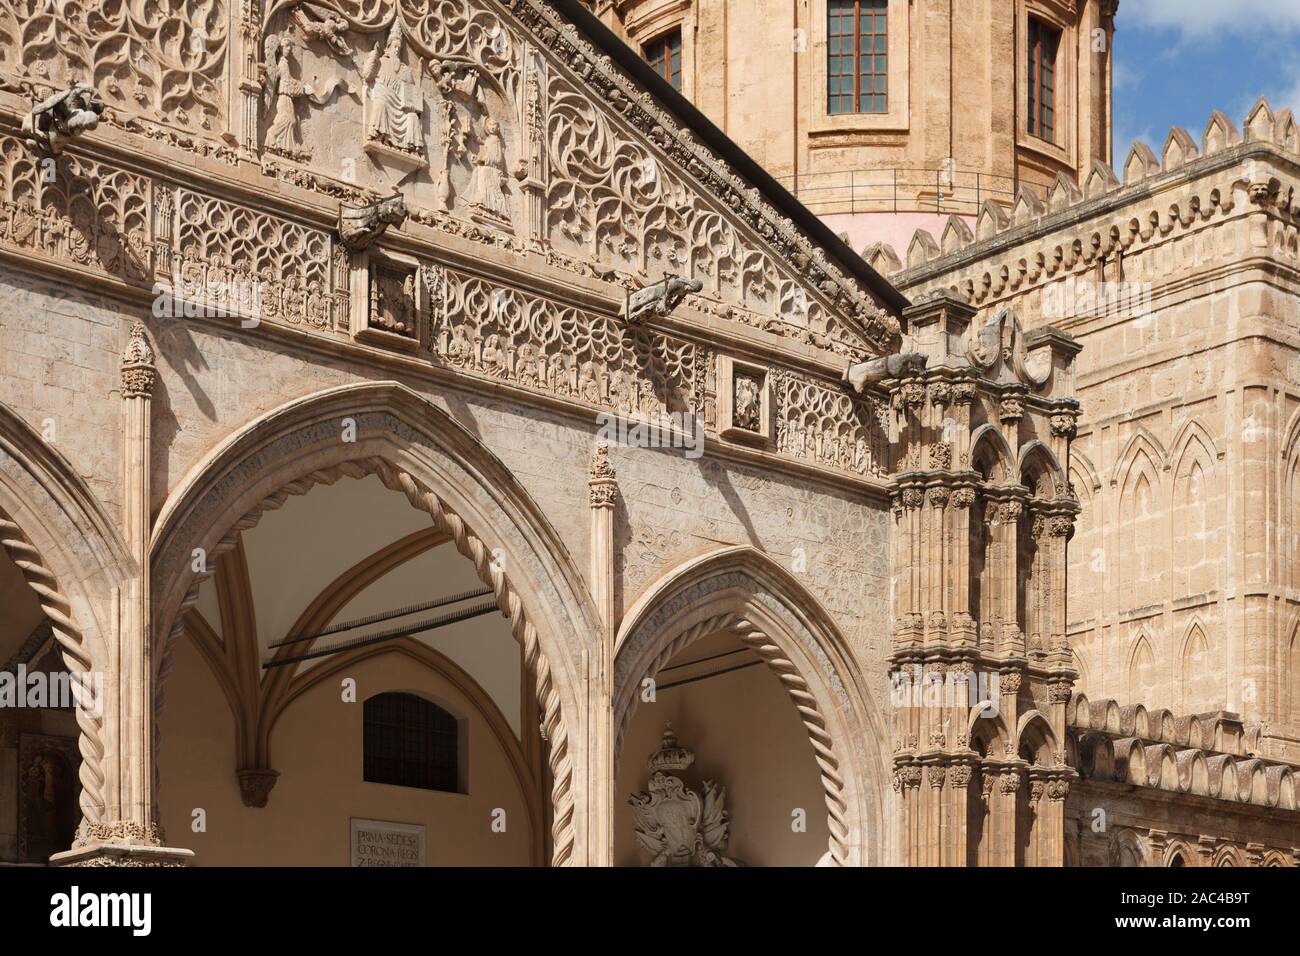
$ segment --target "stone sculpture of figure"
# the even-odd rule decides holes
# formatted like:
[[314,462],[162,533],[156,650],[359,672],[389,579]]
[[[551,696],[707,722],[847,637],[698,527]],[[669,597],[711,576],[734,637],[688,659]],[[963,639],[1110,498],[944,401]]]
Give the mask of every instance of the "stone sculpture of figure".
[[406,152],[419,153],[423,151],[424,143],[422,128],[423,97],[409,67],[403,60],[403,36],[399,21],[394,21],[381,55],[377,48],[367,61],[365,73],[368,80],[378,74],[373,91],[373,106],[368,128],[368,138]]
[[755,432],[761,430],[761,394],[759,381],[749,376],[737,376],[734,383],[735,391],[733,422],[736,427]]
[[474,161],[474,170],[468,193],[469,204],[482,210],[494,218],[509,219],[510,213],[509,202],[503,189],[505,178],[505,157],[499,122],[489,116],[483,122],[483,133]]
[[271,111],[271,121],[267,129],[264,144],[266,149],[291,157],[298,157],[302,151],[295,100],[310,94],[308,87],[292,76],[292,52],[280,36],[269,36],[266,43],[266,82],[263,92],[266,105]]
[[688,294],[698,293],[703,289],[702,281],[670,276],[662,280],[633,293],[626,300],[623,317],[629,324],[639,324],[652,315],[666,317],[672,313]]
[[322,41],[338,54],[344,56],[351,56],[354,51],[344,36],[349,26],[344,18],[332,13],[325,15],[322,21],[315,21],[309,18],[303,9],[294,9],[294,18],[303,36],[309,41]]
[[84,84],[76,84],[70,88],[54,94],[35,106],[22,122],[22,131],[29,145],[57,155],[68,142],[80,135],[97,127],[105,107],[91,86]]
[[910,370],[923,370],[926,366],[928,359],[924,353],[902,353],[893,354],[869,361],[850,365],[843,374],[843,381],[851,386],[858,393],[885,380],[898,377]]

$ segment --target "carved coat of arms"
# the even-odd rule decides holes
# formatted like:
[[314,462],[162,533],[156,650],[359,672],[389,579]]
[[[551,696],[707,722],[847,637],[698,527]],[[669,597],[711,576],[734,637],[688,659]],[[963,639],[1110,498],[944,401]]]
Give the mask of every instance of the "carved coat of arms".
[[648,763],[651,773],[646,792],[632,795],[629,800],[636,820],[636,832],[640,845],[651,854],[651,867],[732,867],[742,865],[724,854],[729,838],[728,814],[725,808],[725,789],[705,780],[702,795],[689,788],[678,774],[694,763],[694,753],[688,749],[679,747],[670,725],[664,731],[662,748],[650,756]]

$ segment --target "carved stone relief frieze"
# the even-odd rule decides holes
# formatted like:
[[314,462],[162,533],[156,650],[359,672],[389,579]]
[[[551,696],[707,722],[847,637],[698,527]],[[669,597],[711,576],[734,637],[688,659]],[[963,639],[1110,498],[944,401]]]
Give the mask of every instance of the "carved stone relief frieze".
[[630,329],[613,319],[452,270],[443,270],[433,308],[435,319],[435,350],[439,359],[453,366],[497,377],[528,387],[632,415],[647,416],[695,411],[699,399],[697,355],[702,346],[646,330]]
[[73,266],[106,273],[131,282],[145,281],[152,273],[150,221],[150,183],[147,177],[71,154],[36,158],[19,138],[0,135],[0,243],[41,254]]
[[177,254],[172,282],[176,293],[224,314],[254,316],[260,321],[278,321],[322,330],[347,329],[348,300],[346,289],[338,288],[337,270],[332,269],[331,238],[328,233],[185,188],[176,191],[175,233]]
[[881,426],[880,410],[874,401],[853,398],[841,389],[793,372],[783,371],[775,376],[776,442],[778,451],[822,466],[845,470],[862,475],[881,476],[888,472],[887,434]]

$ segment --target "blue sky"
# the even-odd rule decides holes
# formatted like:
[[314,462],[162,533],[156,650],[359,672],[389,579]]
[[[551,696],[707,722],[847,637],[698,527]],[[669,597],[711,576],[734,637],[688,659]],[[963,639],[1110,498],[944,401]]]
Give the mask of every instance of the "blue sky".
[[1267,95],[1275,111],[1289,105],[1300,116],[1300,0],[1121,0],[1115,39],[1114,82],[1115,166],[1122,164],[1133,139],[1144,139],[1159,155],[1171,125],[1184,125],[1198,144],[1212,108],[1223,110],[1240,129],[1246,114],[1261,93]]

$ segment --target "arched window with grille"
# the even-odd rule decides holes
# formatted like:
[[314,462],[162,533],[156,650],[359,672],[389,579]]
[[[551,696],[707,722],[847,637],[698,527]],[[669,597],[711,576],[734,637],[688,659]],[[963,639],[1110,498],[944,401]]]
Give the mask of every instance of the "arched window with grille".
[[363,781],[452,793],[465,792],[460,723],[455,716],[432,702],[413,694],[389,691],[372,697],[364,702]]

